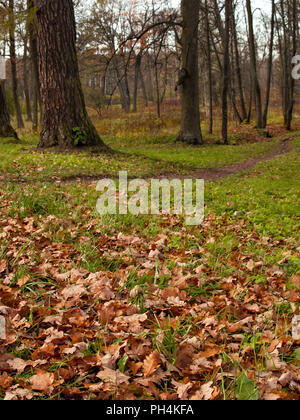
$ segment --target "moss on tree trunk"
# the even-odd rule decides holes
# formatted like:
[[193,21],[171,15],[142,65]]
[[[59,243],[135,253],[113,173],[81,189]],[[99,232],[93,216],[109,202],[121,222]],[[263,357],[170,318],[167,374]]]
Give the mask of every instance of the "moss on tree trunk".
[[57,146],[61,148],[68,148],[84,146],[99,146],[106,148],[88,116],[80,79],[76,49],[76,33],[74,11],[72,0],[37,0],[37,30],[41,104],[41,121],[42,127],[39,147],[44,148]]

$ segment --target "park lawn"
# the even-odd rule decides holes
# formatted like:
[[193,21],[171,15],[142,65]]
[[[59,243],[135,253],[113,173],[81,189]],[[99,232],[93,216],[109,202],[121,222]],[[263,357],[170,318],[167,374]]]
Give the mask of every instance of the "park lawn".
[[195,169],[221,167],[227,164],[241,162],[255,157],[262,156],[279,149],[279,139],[248,144],[241,144],[233,146],[207,145],[200,147],[192,147],[169,143],[151,144],[147,141],[148,137],[141,137],[132,149],[132,139],[123,140],[121,148],[106,137],[108,145],[116,152],[112,154],[101,154],[93,149],[69,154],[50,151],[41,152],[36,149],[38,141],[37,136],[24,135],[19,143],[13,140],[0,140],[0,181],[25,182],[67,180],[76,177],[118,177],[119,171],[127,171],[129,178],[147,178],[171,173],[178,174],[188,174]]
[[221,167],[233,163],[242,162],[248,159],[259,157],[279,149],[279,140],[265,141],[256,143],[233,145],[228,146],[211,144],[197,147],[186,146],[178,143],[174,144],[167,143],[153,144],[145,144],[141,143],[132,147],[129,142],[128,145],[119,149],[136,156],[144,156],[159,161],[165,161],[166,164],[175,162],[186,169],[213,168]]
[[[195,390],[205,385],[216,399],[257,399],[265,397],[267,381],[277,380],[283,374],[293,375],[300,363],[300,345],[291,337],[291,321],[299,305],[300,252],[299,248],[300,138],[292,141],[292,152],[260,164],[251,171],[206,184],[206,219],[200,227],[187,227],[182,217],[122,216],[99,217],[95,209],[98,194],[93,183],[77,181],[67,183],[43,182],[46,177],[111,173],[129,167],[130,174],[136,174],[134,165],[144,163],[140,174],[159,173],[165,162],[153,167],[153,161],[136,157],[125,160],[102,158],[92,158],[88,155],[31,154],[31,141],[21,146],[8,144],[0,146],[2,174],[9,181],[1,183],[0,256],[2,304],[10,308],[11,335],[2,348],[13,357],[12,368],[8,371],[11,384],[32,394],[34,399],[87,398],[149,398],[153,399],[177,397],[181,385],[190,384],[186,389]],[[53,383],[43,391],[33,390],[31,379],[35,373],[35,366]],[[298,398],[297,383],[293,381],[281,391],[281,398]],[[212,166],[219,151],[228,159],[223,147],[216,146],[216,151],[206,152],[207,165]],[[106,377],[98,377],[95,368],[105,355],[107,363]],[[14,169],[22,177],[35,183],[9,182],[10,177],[15,177]],[[117,374],[123,379],[120,383],[106,379]],[[146,382],[141,381],[141,372],[146,372]],[[240,154],[244,160],[246,148],[242,148]],[[37,167],[46,168],[37,173]],[[179,167],[183,163],[178,155]]]

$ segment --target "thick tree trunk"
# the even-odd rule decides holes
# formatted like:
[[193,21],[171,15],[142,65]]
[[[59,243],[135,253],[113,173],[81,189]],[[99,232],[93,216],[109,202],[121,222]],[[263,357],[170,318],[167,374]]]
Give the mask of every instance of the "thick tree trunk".
[[222,138],[224,144],[228,144],[228,96],[230,76],[230,63],[229,54],[230,32],[230,20],[231,4],[231,0],[225,0],[225,26],[223,44],[224,42],[224,52],[223,75],[222,100]]
[[252,116],[253,97],[253,84],[251,76],[250,78],[250,92],[249,103],[247,119],[247,124],[250,124]]
[[148,76],[147,81],[148,97],[150,102],[154,102],[154,91],[153,84],[154,86],[153,79],[153,64],[151,60],[151,57],[148,53],[147,58],[147,72]]
[[10,118],[7,106],[5,91],[5,83],[4,81],[0,81],[0,137],[15,137],[17,140],[17,135],[10,123]]
[[144,103],[147,108],[148,106],[148,96],[146,87],[143,74],[141,67],[140,70],[140,78],[142,90],[144,99]]
[[268,73],[266,95],[265,104],[263,116],[263,128],[266,128],[267,124],[268,113],[271,88],[272,71],[273,65],[273,51],[274,43],[275,21],[275,17],[276,9],[275,0],[272,0],[272,5],[271,26],[270,45],[269,52]]
[[213,132],[213,89],[212,68],[211,50],[210,33],[210,24],[209,19],[208,0],[205,0],[205,15],[206,37],[207,59],[207,64],[208,78],[209,106],[209,133],[212,134]]
[[27,119],[27,121],[32,121],[32,113],[30,95],[29,91],[28,78],[28,68],[27,64],[28,62],[28,58],[27,49],[28,41],[27,36],[24,41],[24,46],[23,67],[23,75],[24,91],[26,103]]
[[262,104],[261,89],[258,77],[257,68],[256,50],[255,41],[253,22],[253,15],[252,11],[251,0],[246,0],[247,12],[248,16],[249,28],[249,43],[250,53],[251,69],[252,77],[254,85],[255,98],[256,112],[256,127],[260,129],[263,128],[263,121]]
[[14,0],[9,0],[9,30],[10,52],[11,73],[12,75],[12,85],[13,97],[16,115],[18,128],[24,128],[24,121],[23,123],[21,108],[18,95],[18,90],[17,67],[16,56],[15,33],[15,29],[16,23],[15,25],[14,4]]
[[128,80],[127,71],[128,71],[127,67],[127,63],[124,62],[124,57],[121,56],[123,55],[115,55],[113,62],[114,64],[114,69],[116,76],[117,80],[117,84],[119,91],[122,108],[124,112],[129,113],[130,112],[131,104],[129,87]]
[[28,29],[30,48],[31,67],[32,81],[32,88],[33,110],[33,125],[32,123],[33,130],[37,130],[39,121],[38,110],[39,105],[41,105],[39,88],[40,90],[39,73],[38,67],[37,44],[37,29],[34,9],[35,5],[34,0],[27,0],[28,14],[29,17],[28,22]]
[[135,62],[135,72],[134,83],[133,102],[133,112],[135,113],[137,112],[137,108],[138,90],[138,86],[140,73],[142,56],[140,52],[136,57]]
[[199,145],[203,143],[200,121],[199,96],[199,76],[198,53],[198,31],[200,8],[200,0],[182,0],[181,4],[183,20],[182,49],[182,68],[178,85],[182,85],[182,106],[181,129],[178,140],[189,144]]
[[235,17],[235,9],[232,14],[232,28],[234,45],[235,57],[236,70],[238,86],[240,100],[241,108],[242,119],[244,122],[247,118],[247,114],[245,101],[244,94],[242,79],[242,74],[240,60],[239,46],[238,43],[237,33]]
[[[291,0],[291,9],[289,17],[289,22],[291,45],[291,56],[294,57],[297,52],[297,44],[299,33],[299,25],[298,14],[299,8],[297,0]],[[292,58],[290,56],[289,67],[289,89],[288,87],[289,93],[288,95],[289,101],[287,108],[287,113],[286,126],[287,130],[291,130],[292,127],[293,113],[295,103],[294,99],[295,91],[295,80],[292,76],[291,61]]]
[[61,148],[69,148],[77,146],[104,145],[91,122],[87,113],[80,78],[76,50],[76,35],[74,11],[72,0],[37,0],[37,15],[38,53],[40,84],[40,90],[42,109],[42,128],[39,146],[43,148],[57,146]]
[[156,99],[156,105],[157,115],[159,119],[161,116],[161,108],[160,93],[159,80],[158,67],[158,63],[156,58],[155,63],[155,81]]

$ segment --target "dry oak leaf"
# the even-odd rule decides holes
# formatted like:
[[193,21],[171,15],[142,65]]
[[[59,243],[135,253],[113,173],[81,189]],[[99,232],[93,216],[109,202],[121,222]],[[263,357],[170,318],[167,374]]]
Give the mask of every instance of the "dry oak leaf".
[[300,275],[294,274],[292,278],[291,279],[291,284],[296,287],[299,288],[300,288]]
[[128,384],[130,379],[131,378],[117,370],[113,370],[109,368],[105,368],[105,369],[97,374],[97,378],[98,378],[104,381],[108,381],[119,385],[125,383],[123,384]]
[[198,373],[204,370],[212,370],[214,369],[214,365],[208,359],[204,357],[197,357],[197,358],[193,363],[190,367],[190,371],[194,374],[200,374]]
[[251,259],[247,264],[247,269],[252,272],[254,270],[255,264],[253,260]]
[[202,385],[198,391],[191,397],[191,400],[207,400],[205,401],[211,400],[214,394],[215,390],[213,386],[213,382],[211,381],[206,384]]
[[136,333],[137,334],[142,332],[144,328],[141,324],[146,321],[148,317],[147,316],[146,314],[133,314],[135,315],[128,316],[124,316],[116,317],[114,320],[114,324],[118,331],[125,330],[126,330],[132,333]]
[[5,354],[0,357],[0,370],[7,371],[17,371],[18,373],[22,373],[26,367],[27,367],[28,363],[21,359],[17,358],[11,354]]
[[52,327],[44,331],[44,334],[47,338],[45,340],[46,345],[48,343],[59,341],[64,338],[64,333],[61,331],[56,330]]
[[10,387],[14,381],[15,380],[6,373],[8,372],[4,372],[1,376],[0,374],[0,389],[5,390],[9,388],[11,388]]
[[3,273],[7,268],[7,264],[6,260],[2,260],[4,259],[0,260],[0,273]]
[[82,296],[87,294],[87,292],[85,288],[79,285],[71,285],[73,286],[69,286],[64,289],[63,289],[61,293],[66,300],[72,298],[78,298]]
[[281,399],[281,396],[279,394],[271,393],[265,393],[264,398],[264,400],[269,401],[276,401]]
[[133,376],[137,376],[136,375],[143,366],[143,363],[142,362],[138,362],[136,363],[132,361],[131,360],[128,364],[128,365],[132,372]]
[[30,390],[24,389],[19,387],[19,385],[17,385],[14,387],[9,391],[5,394],[4,401],[26,400],[30,400],[33,398],[33,394]]
[[30,380],[31,385],[33,390],[40,391],[48,394],[52,392],[53,388],[53,384],[55,379],[54,374],[37,369],[36,371],[36,375],[32,376]]
[[160,258],[160,259],[164,257],[162,253],[157,249],[155,250],[151,250],[148,256],[149,259],[155,259]]
[[19,287],[22,287],[28,283],[30,279],[30,276],[25,276],[21,278],[20,278],[17,283]]
[[174,380],[172,380],[172,384],[175,388],[178,396],[180,400],[187,400],[188,394],[188,393],[191,389],[193,387],[193,383],[190,383],[192,382],[186,384],[182,383],[179,383]]
[[176,367],[180,369],[185,369],[189,367],[193,360],[193,358],[196,352],[194,345],[187,342],[184,342],[179,345],[177,352],[176,359]]
[[143,373],[145,378],[149,377],[160,367],[161,363],[161,359],[159,353],[156,351],[155,351],[147,357],[146,358],[144,361],[143,366]]
[[279,379],[279,383],[284,387],[285,387],[290,383],[291,383],[294,377],[294,375],[290,372],[285,372],[287,373],[283,373]]

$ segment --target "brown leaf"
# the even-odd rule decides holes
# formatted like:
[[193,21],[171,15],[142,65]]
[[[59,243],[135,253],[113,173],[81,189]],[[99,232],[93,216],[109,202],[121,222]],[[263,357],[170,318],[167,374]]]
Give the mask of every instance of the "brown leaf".
[[191,389],[193,387],[193,383],[190,382],[186,384],[182,383],[179,383],[174,380],[172,380],[172,384],[175,386],[177,394],[180,400],[187,400],[188,394],[188,393]]
[[132,370],[133,376],[135,376],[143,366],[143,363],[141,362],[136,363],[132,361],[131,360],[128,364],[129,368]]
[[17,386],[15,387],[6,393],[4,399],[5,401],[24,400],[30,400],[33,398],[33,394],[32,391],[25,389],[19,387],[19,385],[15,385]]
[[32,377],[31,377],[30,381],[33,390],[44,392],[48,394],[52,392],[53,388],[54,378],[54,374],[37,369],[36,373],[37,374]]
[[61,293],[66,300],[70,298],[78,298],[82,296],[82,295],[86,295],[87,293],[84,287],[83,287],[79,285],[71,285],[73,286],[69,286],[64,289],[63,289]]
[[291,279],[291,284],[296,287],[299,288],[300,288],[300,276],[296,274],[295,273]]
[[3,273],[7,268],[7,264],[6,260],[2,259],[1,261],[0,259],[0,273]]
[[247,264],[247,269],[252,272],[254,270],[255,264],[253,260],[251,259]]
[[1,376],[0,374],[0,389],[5,390],[9,388],[12,384],[14,381],[15,380],[6,373],[8,372],[4,372]]
[[11,354],[6,354],[0,357],[0,370],[11,371],[17,371],[18,373],[22,373],[28,364],[28,363],[21,359],[17,358]]
[[144,376],[145,378],[149,377],[160,367],[161,363],[161,359],[159,353],[156,351],[155,351],[147,357],[146,358],[143,365],[143,370]]
[[109,368],[105,368],[105,369],[97,374],[97,378],[102,379],[100,380],[111,382],[114,384],[118,385],[123,384],[121,383],[128,384],[131,378],[117,370],[113,370]]
[[25,276],[21,278],[20,278],[17,283],[19,287],[21,287],[27,284],[30,279],[30,276]]
[[212,399],[213,395],[215,390],[213,386],[213,382],[211,381],[206,384],[202,385],[198,391],[191,397],[191,400],[205,400],[207,401]]

